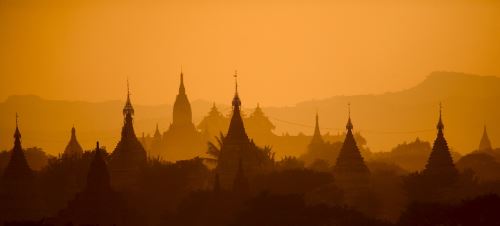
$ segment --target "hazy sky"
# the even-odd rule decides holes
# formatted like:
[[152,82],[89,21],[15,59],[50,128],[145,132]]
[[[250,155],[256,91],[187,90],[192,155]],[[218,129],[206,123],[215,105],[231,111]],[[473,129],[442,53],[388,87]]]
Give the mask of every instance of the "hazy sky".
[[431,1],[184,1],[156,1],[152,0],[132,1],[90,0],[86,1],[2,0],[0,4],[0,101],[12,94],[36,94],[46,98],[97,101],[124,98],[127,75],[130,79],[134,102],[146,104],[173,103],[178,86],[178,76],[182,64],[188,93],[191,100],[200,99],[229,103],[233,92],[233,70],[239,70],[240,91],[244,104],[289,105],[304,100],[325,98],[335,95],[378,93],[403,89],[415,85],[433,70],[446,70],[500,76],[500,1],[440,1],[439,5]]

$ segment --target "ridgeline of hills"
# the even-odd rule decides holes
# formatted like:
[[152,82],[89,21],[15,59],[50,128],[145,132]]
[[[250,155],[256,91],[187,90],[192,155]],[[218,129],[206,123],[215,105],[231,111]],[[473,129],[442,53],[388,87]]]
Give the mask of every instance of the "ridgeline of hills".
[[[405,141],[413,141],[417,137],[423,140],[433,141],[439,108],[439,102],[443,102],[443,118],[445,125],[445,135],[451,148],[459,152],[466,153],[476,149],[484,127],[486,123],[491,141],[496,146],[500,132],[500,78],[492,76],[484,76],[447,72],[434,72],[422,82],[414,87],[403,91],[373,95],[337,96],[330,98],[299,103],[295,106],[281,107],[263,107],[264,111],[276,125],[276,134],[280,135],[286,132],[293,134],[299,133],[312,134],[313,130],[315,112],[319,111],[322,132],[339,133],[344,131],[347,115],[347,103],[351,102],[351,114],[355,130],[359,131],[366,138],[369,148],[373,151],[388,151],[393,147]],[[84,149],[91,149],[97,139],[111,151],[119,138],[123,118],[121,114],[124,100],[94,103],[81,101],[62,101],[46,100],[36,96],[12,96],[0,104],[0,150],[12,148],[12,136],[15,125],[15,111],[20,113],[20,127],[23,137],[24,147],[39,146],[49,153],[54,154],[62,152],[69,139],[71,126],[76,125],[78,138]],[[154,106],[142,105],[135,103],[135,133],[140,137],[143,132],[152,134],[157,122],[162,132],[166,130],[171,120],[171,105],[160,105]],[[193,119],[196,125],[205,116],[210,109],[212,103],[202,100],[192,101]],[[221,103],[218,109],[226,115],[229,111],[229,103]],[[254,106],[245,106],[248,115]],[[280,153],[287,150],[275,150]]]

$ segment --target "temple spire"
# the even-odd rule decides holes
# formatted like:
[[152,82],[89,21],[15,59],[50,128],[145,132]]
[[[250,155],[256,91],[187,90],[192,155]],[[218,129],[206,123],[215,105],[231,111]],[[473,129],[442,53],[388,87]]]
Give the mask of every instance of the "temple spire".
[[452,157],[446,140],[443,133],[444,125],[442,121],[442,105],[440,102],[439,107],[439,120],[437,126],[438,133],[434,142],[432,150],[424,170],[425,173],[430,174],[436,176],[442,176],[439,178],[443,179],[446,178],[451,179],[458,174],[458,173],[454,165]]
[[478,150],[481,151],[490,151],[492,150],[492,146],[488,135],[487,132],[486,126],[485,124],[483,131],[482,137],[480,142]]
[[12,148],[10,159],[4,171],[4,176],[3,174],[4,179],[11,180],[21,180],[32,176],[32,171],[27,162],[21,143],[21,134],[18,127],[18,120],[19,116],[16,112],[16,127],[14,135],[15,140],[13,150]]
[[233,110],[233,111],[228,131],[226,138],[229,139],[231,136],[231,140],[232,138],[248,140],[248,137],[246,133],[240,111],[241,101],[238,94],[237,74],[236,70],[234,75],[235,81],[235,95],[232,102]]
[[130,114],[131,117],[134,113],[134,109],[131,103],[130,96],[130,90],[129,81],[127,77],[127,99],[125,105],[123,109],[123,115],[126,116]]
[[348,103],[348,121],[346,127],[347,130],[350,131],[353,129],[353,125],[351,121],[351,105],[352,104]]
[[71,131],[71,135],[70,140],[67,145],[63,153],[63,158],[68,159],[72,159],[80,157],[83,153],[83,150],[80,144],[78,143],[76,135],[76,130],[73,124]]
[[156,128],[155,132],[154,137],[161,137],[161,132],[160,134],[158,123],[156,123]]
[[17,111],[16,114],[16,129],[14,135],[15,140],[15,144],[19,143],[20,146],[20,140],[21,136],[20,132],[18,128],[18,119],[19,117]]
[[185,94],[185,89],[183,76],[182,67],[181,68],[180,79],[179,94]]
[[315,121],[315,127],[313,136],[311,142],[311,144],[322,143],[323,143],[323,141],[319,126],[319,117],[318,112],[316,112]]
[[232,103],[232,105],[234,109],[239,111],[240,110],[241,102],[240,97],[239,99],[238,88],[237,76],[237,72],[236,70],[234,75],[235,81],[235,94]]
[[440,101],[439,106],[439,120],[437,126],[438,131],[441,132],[442,132],[443,128],[444,130],[444,125],[442,121],[442,104]]

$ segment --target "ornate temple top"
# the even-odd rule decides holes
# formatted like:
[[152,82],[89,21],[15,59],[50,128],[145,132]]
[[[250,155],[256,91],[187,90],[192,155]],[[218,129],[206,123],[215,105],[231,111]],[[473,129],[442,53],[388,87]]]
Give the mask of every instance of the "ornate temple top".
[[126,169],[133,168],[146,161],[146,152],[144,148],[136,136],[133,125],[133,108],[130,102],[130,92],[128,92],[127,99],[127,103],[124,109],[124,122],[121,133],[121,138],[114,150],[112,154],[112,167],[115,168]]
[[351,131],[353,129],[353,125],[351,121],[351,114],[350,103],[348,103],[348,121],[346,125],[346,129],[349,131]]
[[76,135],[76,131],[74,126],[73,125],[71,132],[71,137],[69,142],[66,147],[64,152],[63,153],[63,158],[74,158],[79,157],[83,154],[83,150],[81,146],[77,140]]
[[238,112],[240,110],[241,102],[240,97],[239,99],[238,88],[237,76],[237,72],[236,70],[234,75],[235,81],[235,95],[234,95],[232,103],[233,109],[236,108],[237,108]]
[[123,115],[125,116],[129,114],[132,116],[134,115],[134,109],[131,103],[130,97],[130,93],[129,82],[127,78],[127,99],[125,105],[123,109]]
[[352,132],[353,126],[351,121],[350,112],[350,103],[349,106],[349,113],[347,125],[346,127],[347,131],[345,139],[341,149],[337,158],[336,164],[334,168],[334,173],[342,174],[359,173],[368,174],[369,170],[365,163],[363,158],[358,148]]
[[179,91],[176,97],[173,108],[173,118],[172,125],[177,126],[192,126],[192,115],[191,106],[187,97],[184,84],[184,77],[182,72],[181,70],[180,78],[180,82]]
[[442,121],[442,106],[440,103],[439,110],[439,118],[437,126],[438,133],[433,145],[432,151],[430,155],[427,163],[425,167],[424,172],[432,174],[438,174],[448,176],[452,176],[458,173],[454,165],[448,145],[443,133],[444,125]]
[[18,115],[16,112],[16,127],[14,135],[15,140],[14,141],[14,146],[11,152],[10,159],[4,171],[3,180],[19,180],[28,179],[32,177],[33,173],[27,162],[21,143],[21,134],[18,127]]
[[324,142],[320,131],[319,124],[319,117],[317,112],[316,111],[315,123],[315,127],[313,136],[311,142],[311,144],[323,143]]
[[235,91],[235,95],[232,102],[233,107],[233,111],[228,131],[226,138],[226,140],[237,140],[248,141],[248,137],[246,133],[240,110],[241,103],[240,99],[238,95],[238,88],[237,79],[236,81],[237,75],[235,71],[235,87],[236,87]]

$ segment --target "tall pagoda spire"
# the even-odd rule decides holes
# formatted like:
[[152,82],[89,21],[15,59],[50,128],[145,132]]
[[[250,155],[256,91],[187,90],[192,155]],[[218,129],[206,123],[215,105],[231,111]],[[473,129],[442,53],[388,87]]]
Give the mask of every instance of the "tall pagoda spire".
[[133,116],[134,114],[134,109],[131,103],[130,96],[131,95],[130,92],[129,80],[127,78],[127,99],[125,105],[123,109],[123,115],[126,116],[128,115]]
[[485,124],[483,131],[482,137],[480,142],[478,150],[481,151],[490,151],[492,150],[492,146],[488,135],[487,132],[486,126]]
[[444,136],[444,125],[442,119],[442,106],[440,102],[439,109],[439,119],[437,125],[437,136],[434,142],[432,150],[427,163],[424,170],[424,173],[440,176],[448,177],[456,175],[458,173],[454,165],[453,160],[451,156],[447,142]]
[[311,144],[319,144],[324,143],[320,130],[319,125],[319,119],[318,112],[316,112],[315,121],[315,127],[313,136],[311,142]]
[[235,81],[235,94],[232,101],[233,111],[226,139],[231,140],[233,139],[242,140],[248,141],[248,137],[246,133],[245,129],[241,115],[240,109],[241,105],[241,101],[238,94],[237,72],[236,70],[234,75]]
[[21,134],[19,130],[18,123],[18,115],[16,112],[16,127],[14,135],[14,146],[11,152],[10,159],[5,169],[3,177],[4,181],[6,180],[11,181],[17,181],[31,178],[33,176],[33,172],[29,166],[22,148],[21,141]]
[[182,70],[182,69],[181,67],[180,79],[179,94],[185,94],[184,78]]
[[[124,115],[124,122],[121,133],[121,138],[111,155],[110,166],[112,168],[112,172],[116,174],[120,174],[123,178],[127,177],[126,172],[132,171],[137,169],[146,162],[146,152],[143,146],[137,137],[134,130],[133,123],[133,115],[134,111],[130,101],[130,93],[128,90],[127,95],[127,102],[123,111]],[[114,177],[116,179],[113,183],[117,181],[124,181],[125,179]]]
[[81,146],[77,140],[76,135],[76,130],[74,126],[73,126],[71,130],[71,136],[70,140],[65,149],[63,153],[63,158],[76,158],[80,157],[83,153],[83,150]]
[[154,135],[155,138],[160,137],[161,139],[161,133],[160,132],[158,123],[156,123],[156,127]]
[[183,127],[187,126],[195,128],[194,127],[192,123],[192,115],[191,106],[187,97],[184,82],[184,76],[182,71],[181,69],[180,77],[180,81],[179,90],[174,103],[173,110],[173,117],[172,126],[177,127]]
[[344,142],[337,158],[336,164],[334,168],[334,174],[350,174],[357,173],[368,174],[369,170],[365,163],[354,138],[353,131],[352,133],[353,126],[350,115],[350,102],[348,105],[348,121],[346,125],[347,133]]

